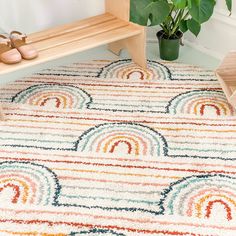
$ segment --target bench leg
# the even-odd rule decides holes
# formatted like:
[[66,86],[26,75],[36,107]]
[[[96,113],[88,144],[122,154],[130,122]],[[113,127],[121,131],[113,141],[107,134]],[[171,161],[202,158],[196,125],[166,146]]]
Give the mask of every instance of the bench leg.
[[146,48],[146,39],[145,32],[142,33],[142,34],[135,36],[132,37],[125,40],[125,45],[133,61],[134,62],[138,65],[144,69],[148,68],[147,67]]
[[3,120],[1,121],[5,120],[4,115],[4,114],[1,104],[0,105],[0,120]]
[[115,55],[120,56],[121,51],[125,46],[124,47],[124,43],[121,39],[121,41],[114,42],[109,44],[108,46],[108,50],[109,50],[115,54]]
[[109,44],[108,49],[117,55],[120,55],[120,53],[123,48],[127,48],[128,51],[133,61],[134,62],[138,65],[145,69],[147,68],[146,48],[146,35],[144,30],[143,29],[143,33],[129,38],[112,43]]

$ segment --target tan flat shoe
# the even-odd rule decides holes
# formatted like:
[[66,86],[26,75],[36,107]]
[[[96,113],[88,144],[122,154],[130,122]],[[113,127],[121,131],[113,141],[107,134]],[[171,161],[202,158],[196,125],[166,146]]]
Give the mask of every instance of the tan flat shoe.
[[16,31],[12,31],[10,34],[10,38],[12,46],[13,47],[17,49],[20,53],[23,59],[30,60],[36,58],[38,55],[38,53],[36,49],[31,45],[27,44],[26,40],[27,36],[26,35],[21,33],[21,32]]
[[22,59],[21,55],[18,50],[11,47],[11,43],[10,39],[5,36],[0,34],[0,61],[1,61],[6,64],[14,64],[19,63]]

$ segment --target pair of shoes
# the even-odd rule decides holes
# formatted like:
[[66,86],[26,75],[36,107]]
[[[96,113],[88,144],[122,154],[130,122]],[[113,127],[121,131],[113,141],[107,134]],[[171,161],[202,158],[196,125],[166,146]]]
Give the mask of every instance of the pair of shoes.
[[15,64],[21,62],[22,58],[28,60],[34,59],[38,56],[38,52],[37,51],[32,45],[28,45],[26,42],[26,38],[27,36],[17,31],[12,31],[8,37],[5,36],[0,34],[0,61],[1,61],[6,64]]

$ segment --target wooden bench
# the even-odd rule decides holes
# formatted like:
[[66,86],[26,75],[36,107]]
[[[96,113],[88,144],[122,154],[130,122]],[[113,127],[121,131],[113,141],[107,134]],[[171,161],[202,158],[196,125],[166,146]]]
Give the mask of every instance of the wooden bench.
[[223,90],[227,98],[229,103],[236,109],[236,52],[230,52],[224,59],[220,66],[219,67],[216,71],[216,74]]
[[[7,65],[0,62],[0,75],[12,72],[29,67],[75,53],[106,44],[108,44],[108,49],[118,55],[123,48],[126,48],[129,52],[134,62],[145,69],[146,67],[146,35],[144,27],[134,24],[129,21],[130,15],[130,0],[105,0],[105,5],[106,13],[93,17],[39,32],[28,35],[28,42],[34,46],[39,52],[39,57],[33,60],[29,61],[24,60],[18,64],[12,65]],[[0,106],[0,119],[3,118],[3,113]]]

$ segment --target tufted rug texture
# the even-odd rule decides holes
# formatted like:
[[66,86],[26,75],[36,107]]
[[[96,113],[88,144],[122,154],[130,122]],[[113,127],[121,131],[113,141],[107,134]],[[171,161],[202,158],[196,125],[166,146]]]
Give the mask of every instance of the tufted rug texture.
[[236,236],[236,118],[234,109],[227,101],[213,72],[196,66],[160,61],[149,61],[147,70],[142,70],[128,59],[116,61],[100,60],[80,63],[43,70],[23,79],[4,85],[0,91],[0,101],[3,105],[7,120],[0,123],[0,235],[51,236],[104,235],[109,236],[170,235],[193,236]]

